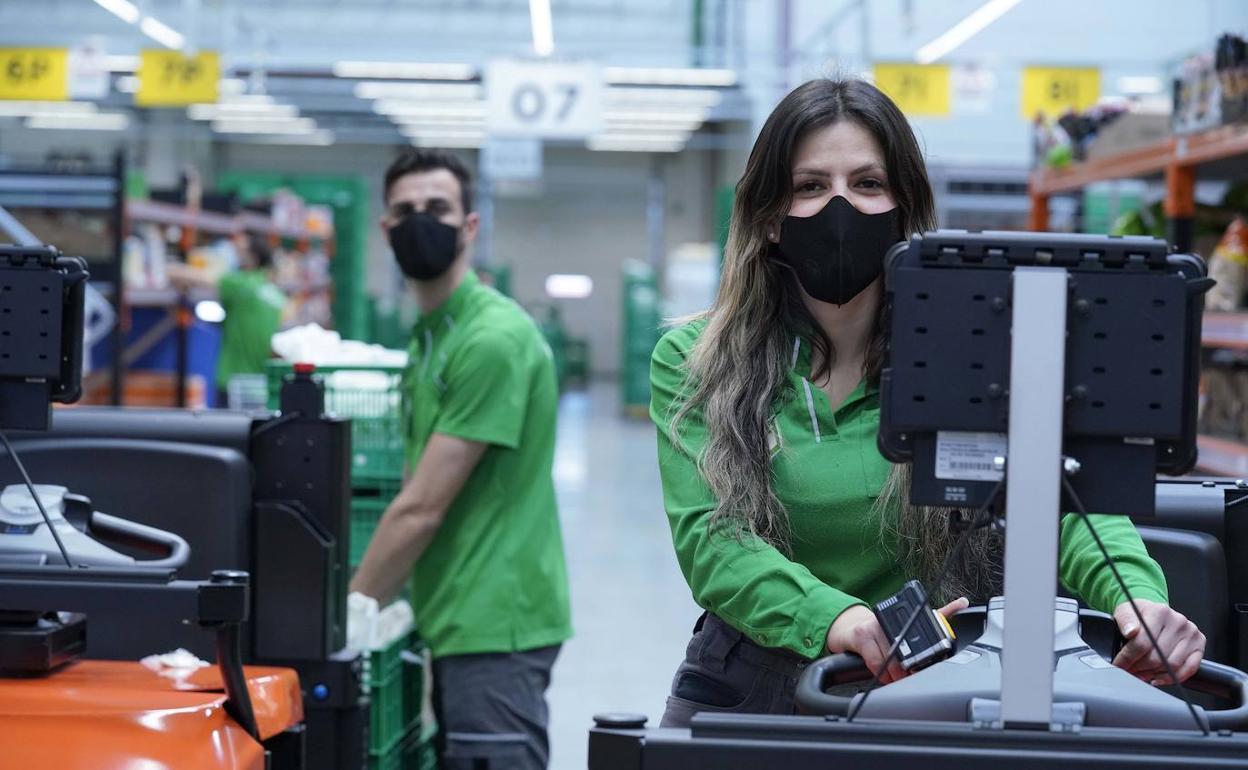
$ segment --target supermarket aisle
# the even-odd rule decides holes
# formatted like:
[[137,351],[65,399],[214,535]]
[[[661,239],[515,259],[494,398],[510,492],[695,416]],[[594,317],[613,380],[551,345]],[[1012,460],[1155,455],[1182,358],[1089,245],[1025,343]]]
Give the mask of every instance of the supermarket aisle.
[[617,387],[595,386],[587,392],[569,393],[561,401],[554,475],[560,503],[571,588],[574,638],[566,644],[556,665],[548,698],[551,709],[552,770],[583,770],[586,766],[587,733],[594,712],[623,710],[644,713],[657,725],[675,667],[679,662],[698,613],[677,566],[662,508],[652,424],[620,417]]

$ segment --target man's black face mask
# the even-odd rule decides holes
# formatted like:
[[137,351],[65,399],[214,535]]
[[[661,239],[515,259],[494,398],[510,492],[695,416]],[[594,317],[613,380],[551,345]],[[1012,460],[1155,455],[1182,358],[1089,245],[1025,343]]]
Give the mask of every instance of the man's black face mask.
[[444,274],[455,259],[459,229],[441,222],[431,214],[424,212],[413,212],[407,214],[389,230],[389,241],[400,269],[409,278],[419,281],[433,280]]
[[901,238],[899,209],[871,215],[860,212],[845,198],[839,195],[834,197],[817,213],[809,217],[787,216],[783,222],[777,251],[781,262],[793,269],[803,289],[815,299],[837,305],[844,305],[865,290],[882,272],[884,253]]

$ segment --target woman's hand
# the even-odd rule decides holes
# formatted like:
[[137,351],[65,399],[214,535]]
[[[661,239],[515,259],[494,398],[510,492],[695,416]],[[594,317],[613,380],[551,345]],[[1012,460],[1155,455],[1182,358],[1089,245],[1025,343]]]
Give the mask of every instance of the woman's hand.
[[[1143,599],[1136,599],[1135,604],[1157,641],[1158,647],[1180,682],[1187,680],[1196,672],[1202,659],[1206,641],[1204,634],[1186,617],[1165,604]],[[1173,684],[1146,634],[1141,627],[1129,600],[1115,607],[1113,615],[1121,633],[1128,642],[1113,659],[1114,664],[1146,682],[1156,685]]]
[[[856,605],[842,612],[830,626],[827,636],[826,647],[830,653],[853,652],[861,656],[872,674],[880,672],[892,644],[880,625],[873,612],[864,606]],[[880,678],[881,683],[886,684],[908,676],[895,658]],[[944,616],[948,617],[967,607],[969,603],[966,598],[960,598],[939,609]]]

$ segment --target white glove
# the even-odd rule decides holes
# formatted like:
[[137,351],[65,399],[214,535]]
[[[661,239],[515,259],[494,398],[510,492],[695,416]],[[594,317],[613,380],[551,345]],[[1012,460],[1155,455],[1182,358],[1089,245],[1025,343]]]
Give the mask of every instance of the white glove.
[[366,651],[376,649],[376,640],[378,629],[379,605],[376,599],[357,592],[353,592],[348,595],[347,602],[347,644],[349,648]]

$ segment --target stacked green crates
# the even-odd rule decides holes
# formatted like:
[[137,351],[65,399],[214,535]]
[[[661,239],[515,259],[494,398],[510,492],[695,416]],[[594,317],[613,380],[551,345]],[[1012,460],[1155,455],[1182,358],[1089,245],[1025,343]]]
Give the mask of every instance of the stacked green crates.
[[621,393],[624,412],[631,416],[646,416],[650,400],[649,373],[650,358],[659,338],[661,325],[660,302],[656,272],[648,264],[636,261],[627,261],[623,269],[623,335],[621,373]]
[[366,667],[366,681],[372,703],[370,717],[369,767],[377,770],[437,767],[436,755],[432,749],[432,736],[435,726],[424,722],[423,715],[426,658],[424,646],[414,632],[396,640],[385,648],[371,652]]
[[[325,407],[327,412],[352,419],[352,462],[351,469],[352,503],[349,551],[352,567],[358,566],[377,522],[401,485],[404,460],[404,431],[400,417],[402,366],[360,365],[356,366],[318,366],[316,372],[325,389]],[[277,409],[283,377],[292,371],[292,364],[284,361],[270,361],[267,368],[269,408]]]

